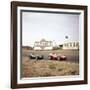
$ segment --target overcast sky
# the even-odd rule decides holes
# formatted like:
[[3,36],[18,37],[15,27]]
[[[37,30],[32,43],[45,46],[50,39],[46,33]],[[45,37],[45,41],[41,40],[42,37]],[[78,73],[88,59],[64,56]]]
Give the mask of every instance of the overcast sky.
[[[70,42],[75,41],[79,41],[79,15],[77,14],[58,14],[48,13],[44,13],[28,12],[23,12],[22,15],[22,45],[27,46],[25,45],[29,46],[33,46],[34,42],[37,41],[41,40],[43,38],[47,40],[54,41],[57,43],[55,44],[61,44],[67,41]],[[68,36],[68,38],[66,41],[65,36]]]

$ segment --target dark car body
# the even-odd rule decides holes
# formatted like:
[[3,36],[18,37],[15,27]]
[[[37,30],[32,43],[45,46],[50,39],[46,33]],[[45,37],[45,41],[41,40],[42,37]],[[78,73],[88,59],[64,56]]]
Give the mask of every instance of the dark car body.
[[29,54],[30,59],[36,59],[36,56],[35,55],[31,53],[30,56]]
[[31,53],[30,56],[29,54],[30,59],[34,59],[39,60],[44,59],[44,56],[42,55],[35,55]]
[[37,55],[36,58],[37,60],[41,60],[45,58],[44,57],[43,55]]

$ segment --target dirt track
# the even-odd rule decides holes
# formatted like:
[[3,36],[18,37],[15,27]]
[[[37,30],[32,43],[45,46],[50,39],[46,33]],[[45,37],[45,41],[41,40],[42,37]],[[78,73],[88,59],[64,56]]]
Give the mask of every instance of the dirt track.
[[[22,55],[23,55],[22,58],[22,75],[20,76],[25,77],[40,77],[55,76],[59,76],[74,75],[78,75],[79,73],[79,63],[78,65],[79,61],[79,52],[74,50],[75,51],[70,50],[72,51],[66,51],[68,50],[64,51],[66,50],[60,51],[35,51],[31,50],[33,51],[27,50],[23,50]],[[57,54],[63,54],[67,56],[68,57],[67,61],[52,61],[47,59],[47,55],[52,52],[55,52]],[[30,60],[29,55],[31,53],[38,54],[42,55],[40,54],[44,55],[45,59],[41,60]]]
[[37,55],[43,55],[45,60],[48,60],[48,56],[49,54],[54,52],[55,53],[61,55],[65,55],[67,57],[67,61],[72,62],[79,63],[79,51],[77,50],[59,50],[45,51],[41,51],[27,50],[23,50],[23,54],[22,52],[23,56],[28,57],[29,57],[30,53],[34,53],[35,55],[39,54]]

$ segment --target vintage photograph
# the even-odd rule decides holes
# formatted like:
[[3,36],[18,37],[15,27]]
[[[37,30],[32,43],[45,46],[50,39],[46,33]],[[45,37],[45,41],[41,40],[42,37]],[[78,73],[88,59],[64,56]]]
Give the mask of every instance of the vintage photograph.
[[22,56],[21,63],[21,78],[43,77],[60,76],[80,75],[79,74],[79,46],[80,48],[79,41],[79,21],[79,17],[80,13],[74,13],[56,12],[38,11],[31,11],[27,10],[27,11],[22,10],[21,14],[22,18],[21,22],[22,24],[22,43],[21,48],[22,46],[21,53],[22,51],[21,58]]
[[53,86],[76,85],[81,84],[87,84],[87,33],[87,6],[79,5],[55,4],[57,3],[42,3],[28,2],[24,2],[12,1],[11,4],[11,89],[22,88],[40,87]]

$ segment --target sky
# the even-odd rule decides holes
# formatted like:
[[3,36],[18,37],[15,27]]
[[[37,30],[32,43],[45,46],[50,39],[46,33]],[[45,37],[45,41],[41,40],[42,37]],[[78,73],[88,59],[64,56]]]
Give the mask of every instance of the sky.
[[[51,41],[55,41],[57,45],[62,44],[66,42],[79,41],[79,15],[77,14],[66,14],[60,13],[62,14],[49,13],[29,12],[23,12],[22,15],[22,45],[25,46],[33,46],[35,41],[39,41],[43,38],[48,41],[50,40]],[[65,36],[68,36],[68,39],[65,39]]]

